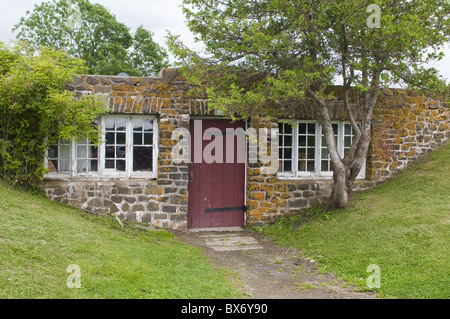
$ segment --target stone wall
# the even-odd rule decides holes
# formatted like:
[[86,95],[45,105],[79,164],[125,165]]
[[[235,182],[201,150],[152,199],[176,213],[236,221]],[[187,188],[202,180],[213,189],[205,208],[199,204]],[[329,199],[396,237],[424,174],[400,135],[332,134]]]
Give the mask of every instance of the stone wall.
[[163,227],[166,222],[170,220],[168,214],[161,212],[161,204],[165,201],[162,196],[163,192],[163,188],[159,186],[156,180],[126,180],[120,181],[116,180],[98,181],[45,181],[46,195],[53,200],[99,214],[115,214],[126,220],[134,220],[145,223],[158,224]]
[[[67,87],[78,95],[93,94],[102,95],[113,114],[151,114],[157,116],[159,121],[158,177],[152,180],[140,179],[119,180],[115,179],[88,179],[66,178],[62,180],[44,180],[43,186],[48,197],[54,200],[100,214],[112,213],[126,220],[132,220],[165,228],[186,229],[188,208],[188,163],[173,164],[171,157],[172,147],[178,142],[171,139],[173,130],[177,128],[189,129],[191,116],[214,115],[207,107],[207,98],[203,95],[193,95],[188,93],[191,88],[175,69],[163,69],[158,78],[99,76],[87,75],[75,78]],[[365,180],[359,180],[355,187],[356,192],[371,187],[381,182],[423,154],[436,148],[450,138],[448,122],[449,109],[443,102],[431,100],[400,90],[387,90],[382,95],[375,111],[373,126],[373,139],[367,159]],[[310,180],[301,179],[293,180],[279,179],[276,174],[261,174],[262,163],[247,163],[247,224],[252,225],[268,222],[288,212],[323,203],[331,192],[332,179]],[[329,103],[329,112],[334,120],[345,120],[345,111],[340,100]],[[310,105],[295,109],[294,117],[298,119],[314,119],[314,110]],[[276,123],[254,117],[248,122],[250,128],[277,127]]]
[[375,111],[373,127],[373,141],[368,159],[369,165],[367,171],[368,179],[380,181],[390,177],[397,172],[419,157],[437,148],[450,138],[449,121],[450,107],[442,101],[435,100],[409,92],[401,90],[385,90]]

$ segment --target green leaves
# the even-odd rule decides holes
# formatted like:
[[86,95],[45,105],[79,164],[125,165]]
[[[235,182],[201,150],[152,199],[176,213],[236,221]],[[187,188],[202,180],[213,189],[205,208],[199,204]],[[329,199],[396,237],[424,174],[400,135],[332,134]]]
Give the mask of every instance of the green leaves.
[[[263,114],[268,106],[282,109],[288,103],[303,99],[305,90],[312,88],[317,96],[324,96],[325,89],[337,83],[336,78],[343,78],[361,93],[407,82],[417,88],[422,88],[426,81],[436,88],[444,88],[442,81],[432,72],[415,72],[425,67],[424,63],[440,58],[439,49],[449,40],[450,28],[449,16],[450,6],[448,1],[440,0],[421,1],[355,0],[337,2],[325,0],[307,1],[276,1],[260,0],[252,1],[230,0],[220,2],[209,0],[183,0],[184,8],[190,30],[206,45],[206,55],[201,57],[178,42],[175,36],[169,36],[170,49],[186,65],[188,78],[195,83],[202,83],[209,86],[208,92],[223,103],[222,107],[232,106],[247,114],[261,108]],[[367,23],[370,18],[380,19],[380,26],[373,28]],[[374,14],[367,10],[372,3],[381,9]],[[238,88],[233,90],[231,84]],[[217,101],[213,105],[219,106]]]
[[14,182],[25,188],[37,184],[43,176],[44,170],[44,155],[48,145],[55,142],[59,139],[75,139],[80,136],[89,136],[94,140],[98,139],[98,130],[91,125],[98,117],[106,111],[103,103],[98,97],[90,96],[82,98],[77,98],[70,92],[64,89],[67,83],[73,81],[73,75],[85,70],[82,61],[69,57],[64,52],[43,48],[34,55],[26,55],[23,47],[19,46],[10,48],[0,42],[0,56],[6,59],[0,59],[0,122],[0,173],[3,178]]
[[125,72],[131,75],[156,75],[162,67],[167,66],[167,54],[161,47],[152,40],[152,34],[140,27],[133,38],[128,27],[117,21],[115,16],[109,12],[106,8],[99,4],[92,3],[88,0],[54,0],[50,2],[44,2],[36,6],[32,13],[27,12],[27,16],[20,19],[19,23],[14,26],[13,31],[17,31],[17,39],[29,42],[30,46],[36,50],[41,46],[45,46],[63,50],[73,57],[85,60],[88,68],[87,72],[93,74],[116,75],[121,72]]
[[324,1],[311,2],[299,1],[245,1],[233,0],[220,2],[203,0],[185,0],[184,8],[190,28],[206,46],[207,56],[201,57],[180,44],[175,36],[169,37],[169,46],[173,53],[181,59],[190,81],[208,86],[208,96],[212,101],[212,106],[229,109],[229,113],[254,114],[259,111],[265,115],[269,112],[277,116],[277,109],[282,109],[305,96],[305,90],[318,79],[327,83],[335,70],[329,67],[330,51],[321,34],[326,32],[328,26],[322,22],[326,20],[320,8]]
[[169,66],[167,59],[168,55],[164,49],[152,39],[153,34],[140,26],[135,33],[133,41],[133,50],[131,53],[132,65],[138,70],[140,75],[145,76],[152,76],[157,74],[162,69]]

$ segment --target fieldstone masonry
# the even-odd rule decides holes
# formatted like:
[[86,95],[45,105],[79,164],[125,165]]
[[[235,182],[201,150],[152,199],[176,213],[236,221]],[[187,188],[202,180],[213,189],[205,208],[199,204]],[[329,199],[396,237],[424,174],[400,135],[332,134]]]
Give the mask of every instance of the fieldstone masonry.
[[[192,116],[214,116],[215,112],[208,109],[206,96],[189,94],[190,87],[176,69],[163,69],[158,78],[152,78],[85,75],[74,79],[67,87],[78,95],[98,94],[103,96],[112,113],[121,114],[151,114],[159,117],[159,141],[158,174],[155,180],[139,179],[120,180],[106,179],[67,178],[63,180],[44,179],[43,186],[48,198],[99,214],[111,213],[125,220],[131,220],[164,228],[187,229],[188,197],[188,163],[174,164],[171,157],[172,147],[178,142],[172,139],[172,132],[177,128],[189,129],[189,123]],[[370,188],[389,178],[412,161],[443,144],[450,137],[449,124],[449,107],[441,101],[432,100],[403,90],[384,90],[374,114],[373,139],[366,163],[366,179],[356,182],[355,191]],[[311,180],[283,180],[274,175],[261,174],[262,163],[247,164],[247,224],[252,225],[266,223],[290,211],[310,207],[324,202],[330,193],[332,184],[331,179]],[[345,111],[341,103],[337,100],[330,103],[329,112],[335,120],[345,120]],[[293,117],[299,119],[314,119],[314,109],[310,106],[298,107]],[[278,124],[253,116],[249,121],[249,127],[273,127]]]

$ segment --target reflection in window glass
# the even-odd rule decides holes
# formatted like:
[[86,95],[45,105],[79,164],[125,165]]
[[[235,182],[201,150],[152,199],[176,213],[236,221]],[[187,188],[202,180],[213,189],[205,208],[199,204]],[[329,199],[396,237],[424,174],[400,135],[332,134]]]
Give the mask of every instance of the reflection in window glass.
[[70,166],[71,150],[70,140],[59,140],[57,144],[51,145],[47,155],[48,160],[47,165],[50,172],[56,172],[69,173],[71,170]]
[[298,171],[309,172],[314,172],[315,168],[315,157],[316,123],[299,123],[298,146]]
[[347,154],[353,141],[353,127],[350,125],[352,124],[344,124],[344,154]]
[[81,138],[77,141],[76,152],[76,160],[77,158],[76,166],[77,164],[76,171],[77,173],[96,172],[98,171],[98,148],[87,138]]
[[133,135],[133,172],[146,171],[153,171],[153,122],[154,121],[146,119],[132,119]]
[[126,160],[125,162],[126,154],[126,119],[116,118],[107,118],[105,121],[105,134],[106,138],[105,145],[105,169],[114,169],[120,171],[126,171]]
[[[321,154],[322,152],[321,159],[321,171],[323,172],[327,172],[332,171],[333,168],[331,158],[329,154],[327,146],[326,139],[322,131],[322,137]],[[339,125],[337,124],[332,124],[333,129],[334,133],[335,141],[338,141],[338,133]]]
[[279,170],[283,172],[293,172],[292,162],[293,163],[292,159],[293,155],[292,153],[293,147],[293,141],[292,126],[287,123],[279,123]]

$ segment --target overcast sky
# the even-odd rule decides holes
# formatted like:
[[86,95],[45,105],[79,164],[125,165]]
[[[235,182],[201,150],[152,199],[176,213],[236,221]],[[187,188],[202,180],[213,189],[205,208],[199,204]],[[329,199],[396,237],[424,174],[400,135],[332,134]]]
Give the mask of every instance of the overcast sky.
[[[180,7],[182,0],[91,0],[91,2],[99,3],[105,6],[116,16],[117,20],[134,30],[141,25],[146,29],[154,33],[154,40],[165,48],[165,38],[168,30],[173,34],[181,36],[181,40],[187,45],[192,48],[201,48],[194,44],[193,36],[186,27],[185,18]],[[19,21],[20,17],[25,16],[27,10],[32,11],[36,3],[40,3],[44,0],[0,0],[0,41],[5,42],[15,38],[11,30],[14,25]],[[446,46],[446,57],[441,61],[433,66],[438,69],[445,78],[450,82],[450,46]]]

